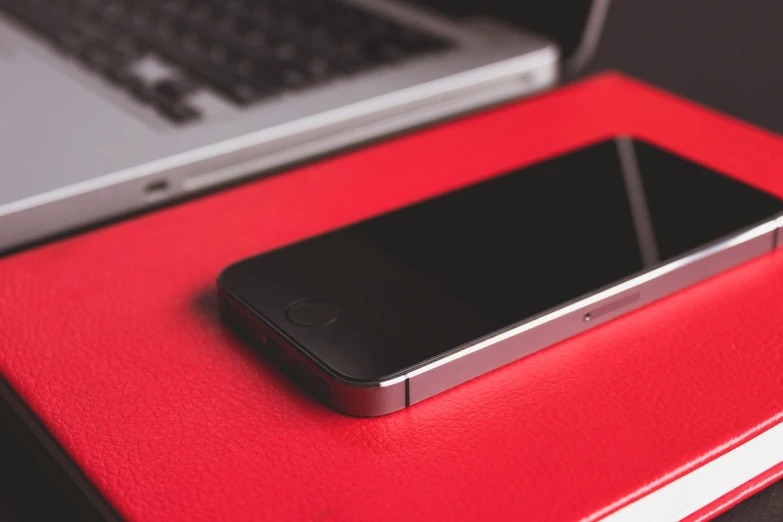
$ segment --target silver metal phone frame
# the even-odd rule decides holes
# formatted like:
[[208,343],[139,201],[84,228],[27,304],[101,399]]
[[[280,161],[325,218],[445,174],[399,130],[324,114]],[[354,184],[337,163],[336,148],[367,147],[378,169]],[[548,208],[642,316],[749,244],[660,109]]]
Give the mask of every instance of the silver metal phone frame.
[[[312,386],[323,399],[338,411],[355,416],[379,416],[397,411],[578,334],[598,325],[783,246],[783,215],[777,217],[613,286],[577,300],[459,349],[397,377],[375,383],[353,382],[340,378],[319,364],[279,334],[274,336],[278,348],[285,351],[283,358],[287,365]],[[269,329],[261,317],[252,316],[252,324],[244,324],[245,330]],[[229,301],[237,299],[229,295],[222,295]],[[236,319],[236,314],[226,314],[230,318]],[[248,309],[240,305],[236,309]]]

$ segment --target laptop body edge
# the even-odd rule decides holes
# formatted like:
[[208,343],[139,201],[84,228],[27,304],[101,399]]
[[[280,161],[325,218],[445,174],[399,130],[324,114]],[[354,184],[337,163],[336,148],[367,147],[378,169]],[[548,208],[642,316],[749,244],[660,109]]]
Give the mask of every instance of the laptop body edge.
[[288,130],[283,126],[239,137],[185,153],[0,205],[0,253],[115,217],[133,213],[250,176],[257,176],[319,155],[480,108],[544,90],[558,82],[558,54],[554,46],[544,46],[539,50],[480,69],[441,79],[359,104],[349,105],[321,115],[322,125],[313,125],[312,117],[290,123]]

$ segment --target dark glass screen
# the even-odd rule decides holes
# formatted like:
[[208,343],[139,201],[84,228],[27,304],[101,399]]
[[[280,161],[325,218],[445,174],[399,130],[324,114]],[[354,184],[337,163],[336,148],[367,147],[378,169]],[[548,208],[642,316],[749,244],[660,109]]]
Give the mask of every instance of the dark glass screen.
[[783,204],[777,198],[647,144],[628,140],[604,142],[491,180],[255,258],[254,273],[274,273],[307,289],[301,297],[318,297],[337,303],[341,313],[336,323],[324,328],[297,328],[287,325],[289,333],[334,369],[353,378],[370,379],[392,375],[455,348],[661,264],[783,212]]

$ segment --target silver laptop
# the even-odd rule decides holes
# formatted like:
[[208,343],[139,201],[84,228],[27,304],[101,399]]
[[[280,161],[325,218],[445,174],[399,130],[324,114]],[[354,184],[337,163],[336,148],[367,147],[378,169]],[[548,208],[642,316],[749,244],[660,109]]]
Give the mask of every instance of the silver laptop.
[[533,13],[529,24],[498,22],[474,8],[449,14],[439,8],[453,3],[435,0],[426,6],[383,0],[0,0],[0,252],[246,176],[265,172],[334,149],[552,86],[558,80],[560,51],[565,46],[574,64],[583,58],[601,24],[608,0],[565,3],[564,9],[579,20],[579,28],[570,28],[564,45],[553,30],[551,5],[539,24]]

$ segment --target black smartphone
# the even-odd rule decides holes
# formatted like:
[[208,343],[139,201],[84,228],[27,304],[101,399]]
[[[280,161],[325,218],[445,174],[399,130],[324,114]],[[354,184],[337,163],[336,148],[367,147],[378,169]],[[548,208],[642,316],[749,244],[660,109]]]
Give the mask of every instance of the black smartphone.
[[273,354],[337,410],[359,416],[383,415],[415,403],[776,248],[783,215],[783,202],[774,196],[647,143],[621,136],[371,219],[233,264],[218,277],[222,316]]

